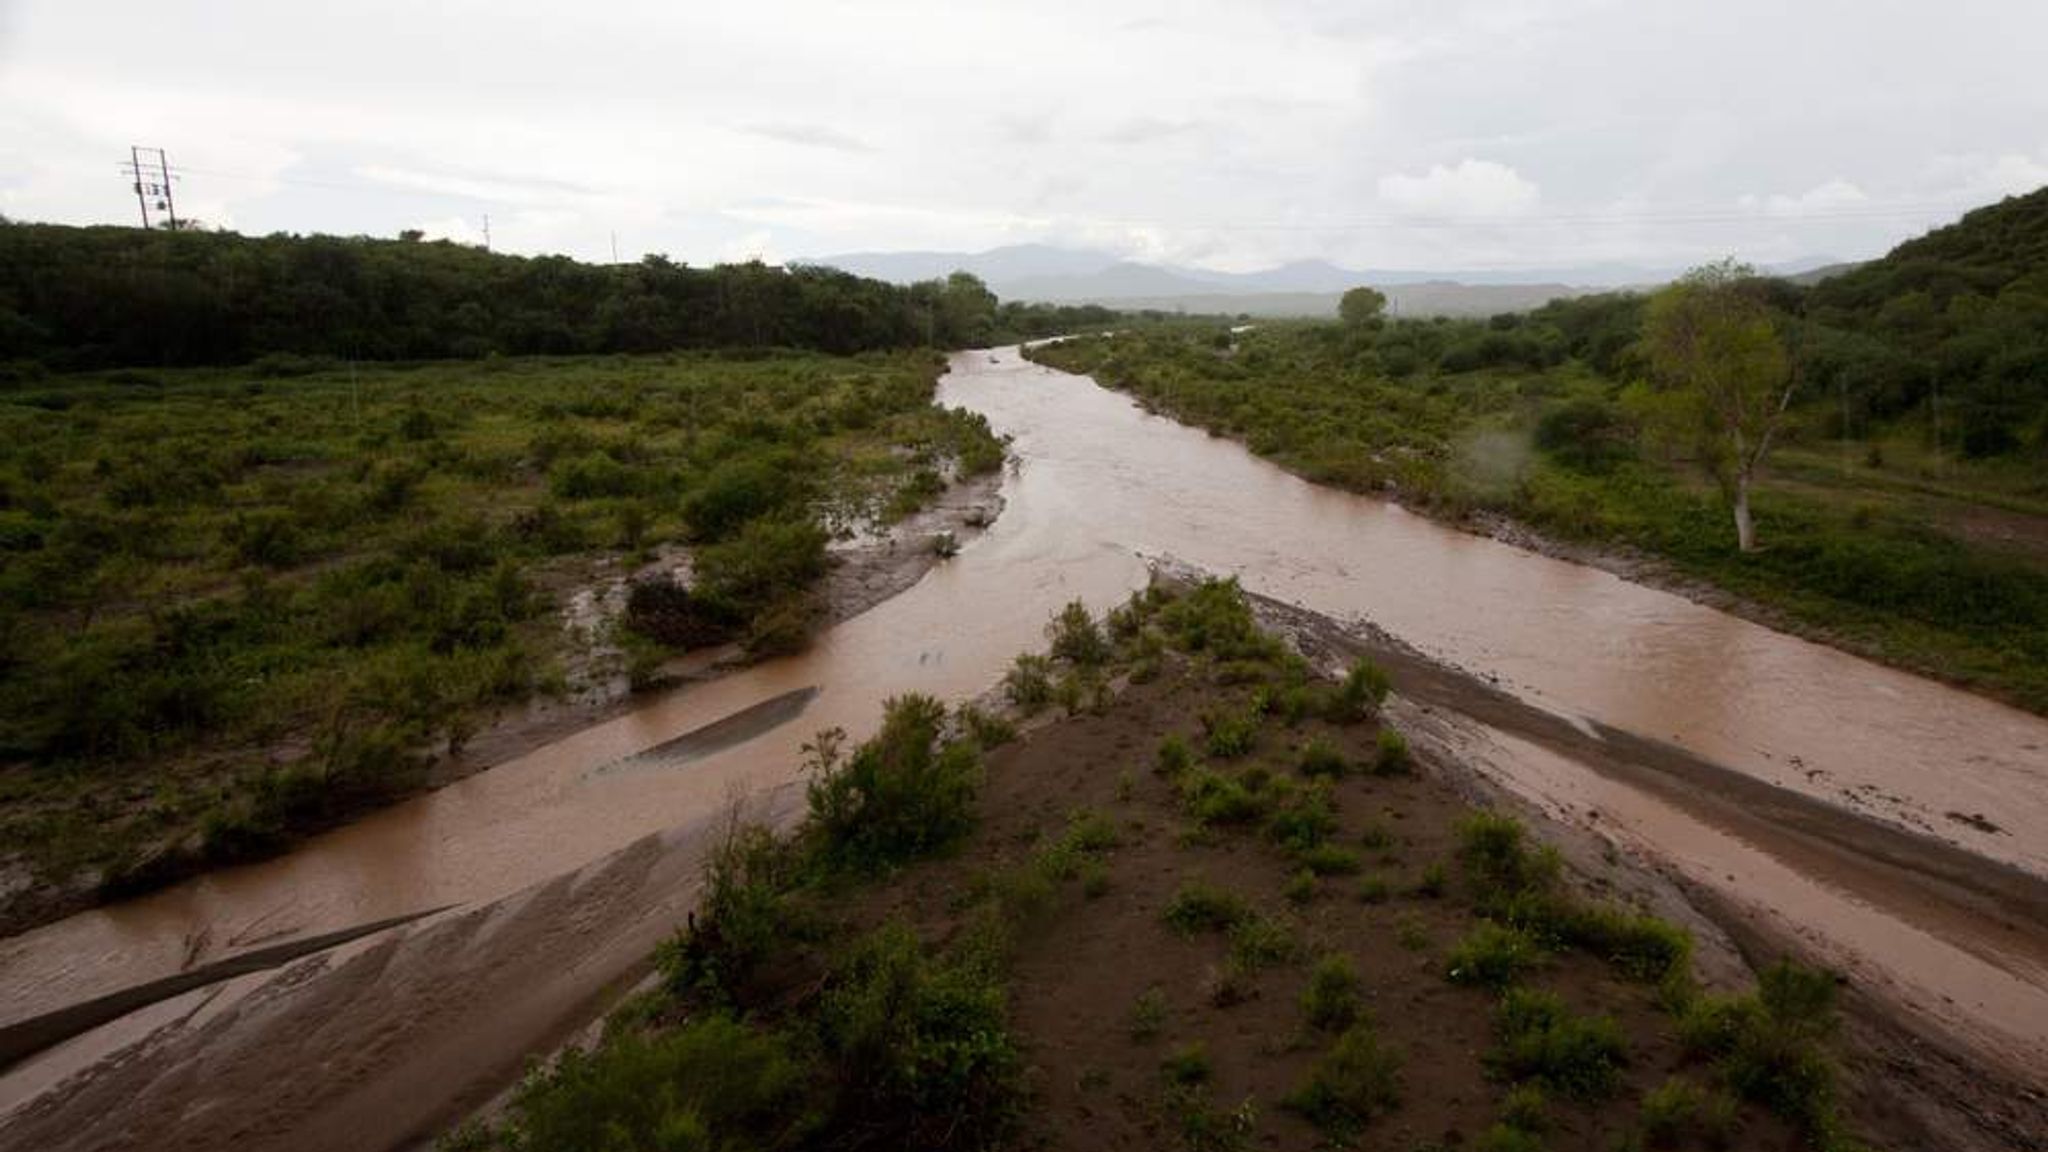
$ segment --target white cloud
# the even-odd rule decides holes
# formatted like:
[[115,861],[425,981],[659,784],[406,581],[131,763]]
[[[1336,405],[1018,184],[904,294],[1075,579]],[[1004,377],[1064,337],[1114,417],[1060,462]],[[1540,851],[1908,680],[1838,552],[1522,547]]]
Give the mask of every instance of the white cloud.
[[1466,158],[1454,167],[1434,165],[1421,176],[1395,174],[1382,177],[1377,184],[1380,199],[1401,210],[1413,214],[1483,218],[1520,215],[1535,207],[1540,199],[1539,187],[1508,166],[1490,161]]
[[2048,182],[2048,72],[2038,65],[2048,6],[2023,0],[1962,0],[1996,10],[1928,34],[1925,13],[1908,5],[1867,5],[1847,24],[1830,7],[1769,0],[1446,0],[1295,0],[1196,6],[1159,0],[781,1],[743,6],[602,0],[562,7],[539,0],[360,0],[347,22],[277,0],[197,0],[171,22],[138,0],[0,0],[0,212],[73,223],[126,222],[135,209],[114,169],[131,142],[164,146],[189,174],[179,198],[245,230],[392,234],[428,221],[492,221],[495,247],[608,259],[613,232],[627,258],[652,250],[697,263],[771,247],[786,257],[906,247],[979,249],[1022,240],[1101,245],[1126,255],[1242,269],[1310,257],[1374,267],[1550,266],[1617,259],[1672,267],[1721,254],[1867,256],[1973,205]]

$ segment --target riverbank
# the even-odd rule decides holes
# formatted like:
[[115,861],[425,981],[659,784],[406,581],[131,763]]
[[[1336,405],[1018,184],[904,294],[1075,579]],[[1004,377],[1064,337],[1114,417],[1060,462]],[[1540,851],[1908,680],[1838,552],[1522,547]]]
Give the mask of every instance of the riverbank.
[[[1975,498],[1953,471],[1940,509],[1897,495],[1906,480],[1881,469],[1818,471],[1792,448],[1784,449],[1786,480],[1766,474],[1757,495],[1766,551],[1736,554],[1725,510],[1709,490],[1636,440],[1638,433],[1607,395],[1607,385],[1576,365],[1518,374],[1488,370],[1388,379],[1368,355],[1323,329],[1278,329],[1234,336],[1230,347],[1217,347],[1212,330],[1145,333],[1032,347],[1038,362],[1093,377],[1163,415],[1232,439],[1311,482],[1385,498],[1445,524],[1622,576],[1780,630],[2048,716],[2048,568],[2041,564],[2048,523],[2007,470],[1997,471]],[[1593,410],[1588,428],[1545,431],[1547,418]],[[1888,445],[1902,474],[1914,461],[1902,446]],[[1984,532],[1972,519],[1996,512],[1998,531]]]
[[[1001,446],[983,425],[930,404],[938,362],[928,354],[850,358],[782,355],[724,361],[702,356],[374,367],[234,386],[223,372],[167,373],[146,397],[97,377],[54,380],[0,414],[67,445],[39,458],[34,532],[7,536],[6,549],[26,548],[0,595],[30,645],[5,688],[5,756],[0,758],[0,938],[215,869],[276,856],[311,836],[482,771],[627,710],[654,688],[718,677],[750,658],[736,643],[671,656],[645,644],[622,652],[618,624],[630,578],[734,547],[748,516],[821,516],[847,539],[817,546],[823,576],[807,591],[750,586],[779,545],[740,557],[741,577],[723,579],[739,621],[799,597],[813,605],[794,614],[813,635],[910,585],[938,559],[931,537],[968,538],[999,510]],[[74,530],[101,522],[100,500],[155,517],[163,531],[77,546]],[[153,449],[91,475],[76,464],[100,439],[124,452],[136,443],[203,444],[198,464]],[[65,547],[74,564],[145,574],[143,591],[45,571]],[[121,496],[129,463],[202,477]],[[28,698],[90,670],[47,709]],[[65,411],[93,412],[85,434],[63,421]],[[175,716],[129,715],[169,700]]]
[[[1790,950],[1739,919],[1732,936],[1662,873],[1583,825],[1554,823],[1430,745],[1402,754],[1390,722],[1346,707],[1340,685],[1303,678],[1197,589],[1198,613],[1157,594],[1110,621],[1122,640],[1100,648],[1069,618],[1054,633],[1055,650],[1103,654],[1050,666],[1071,711],[1008,742],[1012,721],[969,715],[961,738],[991,746],[969,831],[904,842],[877,881],[828,863],[849,842],[882,852],[890,834],[832,824],[814,797],[808,823],[779,847],[733,824],[716,850],[706,902],[662,962],[663,983],[614,1014],[605,1042],[567,1072],[528,1083],[490,1125],[465,1128],[455,1148],[690,1118],[725,1139],[805,1114],[842,1135],[852,1109],[903,1146],[944,1147],[993,1135],[1057,1147],[1244,1147],[1358,1138],[1485,1147],[1669,1147],[1726,1139],[1748,1148],[1831,1146],[1850,1137],[1876,1148],[2023,1148],[2043,1109],[2014,1104],[2012,1074],[1871,1044],[1892,1008],[1850,991],[1848,1040],[1801,1051],[1752,1102],[1698,1020]],[[860,1049],[863,1067],[835,1066],[833,1051],[881,940],[890,940],[899,990],[892,1023]],[[1501,1006],[1559,997],[1557,1027],[1580,1038],[1520,1048]],[[707,1030],[767,1063],[736,1084],[691,1061]],[[988,1016],[927,1015],[919,995],[955,996],[970,971]],[[885,757],[851,773],[878,790],[908,745],[886,733],[871,753]],[[884,1108],[896,1060],[935,1086]],[[616,1111],[605,1101],[651,1092],[660,1075],[669,1109]],[[912,797],[877,790],[861,810],[882,822]],[[1514,823],[1474,811],[1516,812],[1542,843],[1522,841]],[[1552,879],[1549,853],[1560,847],[1570,867]],[[737,1008],[750,1023],[736,1033],[720,1014]],[[975,1044],[958,1048],[949,1029],[972,1027]],[[793,1060],[804,1089],[774,1071]],[[1682,924],[1698,948],[1673,951]],[[1327,638],[1334,625],[1294,618]]]
[[[1393,1044],[1418,1019],[1459,1013],[1472,1035],[1460,1058],[1437,1046],[1407,1066],[1467,1087],[1415,1110],[1476,1136],[1495,1123],[1503,1101],[1471,1055],[1488,1046],[1490,998],[1446,982],[1440,964],[1473,921],[1453,850],[1455,820],[1475,802],[1517,815],[1572,863],[1574,889],[1662,916],[1694,933],[1699,981],[1723,992],[1743,986],[1749,967],[1724,925],[1756,964],[1813,948],[1762,917],[1675,881],[1654,854],[1584,808],[1564,819],[1506,793],[1443,728],[1461,706],[1529,739],[1566,739],[1575,726],[1522,706],[1477,678],[1383,647],[1397,693],[1387,713],[1409,737],[1419,773],[1379,776],[1359,769],[1381,757],[1373,726],[1262,718],[1246,756],[1214,757],[1201,719],[1234,713],[1257,685],[1227,659],[1209,659],[1197,675],[1168,652],[1135,688],[1129,671],[1073,677],[1074,717],[1046,708],[1018,741],[990,754],[978,831],[961,854],[906,874],[884,894],[828,903],[948,919],[953,897],[1057,840],[1073,807],[1101,807],[1130,840],[1107,855],[1108,892],[1091,901],[1067,881],[1058,900],[1086,917],[1032,944],[1024,987],[1054,998],[1033,1011],[1058,1031],[1093,1023],[1056,1058],[1032,1058],[1044,1090],[1157,1146],[1165,1086],[1155,1079],[1165,1043],[1132,1044],[1123,1033],[1145,986],[1090,988],[1085,1012],[1057,999],[1076,971],[1145,978],[1128,956],[1172,956],[1173,971],[1160,985],[1195,1001],[1167,1004],[1175,1044],[1207,1040],[1223,1113],[1253,1094],[1266,1121],[1296,1132],[1303,1121],[1275,1105],[1319,1047],[1290,1047],[1295,996],[1314,968],[1308,959],[1258,968],[1245,1002],[1220,1009],[1202,999],[1210,965],[1227,965],[1229,949],[1158,934],[1157,907],[1190,871],[1237,886],[1302,942],[1355,946],[1369,1001]],[[51,1148],[207,1148],[232,1134],[243,1147],[395,1148],[453,1122],[517,1077],[526,1054],[577,1034],[645,971],[656,944],[697,911],[699,854],[714,851],[728,825],[712,814],[506,901],[445,914],[383,936],[185,997],[142,1015],[104,1062],[56,1062],[36,1075],[85,1074],[48,1089],[5,1124]],[[1858,1131],[1915,1133],[1889,1147],[2029,1148],[2015,1137],[2046,1119],[2020,1071],[1919,1033],[1854,972],[1846,992],[1849,1114]],[[1301,906],[1287,900],[1303,863],[1227,819],[1203,833],[1177,783],[1153,771],[1159,740],[1172,732],[1226,779],[1264,779],[1269,804],[1315,782],[1299,770],[1310,737],[1325,736],[1351,768],[1335,783],[1336,849]],[[1617,1012],[1630,1028],[1663,1033],[1623,1075],[1624,1099],[1639,1099],[1674,1050],[1649,988],[1613,976],[1576,951],[1537,971],[1566,979],[1575,1012]],[[1359,651],[1357,630],[1266,603],[1260,616],[1323,665]],[[1611,1100],[1599,1108],[1553,1100],[1563,1132],[1619,1131],[1633,1113]],[[800,790],[785,785],[749,802],[749,817],[787,828],[804,807]],[[1410,912],[1425,919],[1430,946],[1412,952],[1389,944]],[[1451,898],[1416,894],[1434,863],[1444,863]],[[1688,1080],[1711,1085],[1712,1063],[1681,1066]],[[169,1131],[153,1121],[168,1109],[193,1118]],[[1103,963],[1074,966],[1070,956],[1105,947]]]

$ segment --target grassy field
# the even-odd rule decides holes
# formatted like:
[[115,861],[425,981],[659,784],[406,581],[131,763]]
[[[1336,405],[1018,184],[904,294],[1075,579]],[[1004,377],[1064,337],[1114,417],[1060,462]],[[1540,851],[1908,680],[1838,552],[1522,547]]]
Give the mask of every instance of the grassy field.
[[[941,358],[927,352],[836,357],[786,352],[745,358],[685,355],[339,367],[275,356],[249,368],[52,377],[0,393],[0,840],[7,846],[11,903],[53,884],[114,889],[153,882],[192,866],[264,853],[306,830],[422,786],[432,756],[463,744],[498,706],[563,688],[572,668],[559,609],[605,559],[633,563],[681,545],[693,554],[695,584],[654,597],[648,632],[776,647],[801,642],[829,530],[911,512],[954,476],[998,467],[1002,448],[980,420],[930,403]],[[660,651],[656,638],[624,636],[628,652]]]
[[1167,415],[1244,441],[1252,450],[1318,483],[1392,495],[1455,520],[1477,511],[1499,512],[1565,541],[1638,550],[1685,578],[1709,583],[1768,611],[1773,621],[1876,658],[1984,691],[2038,713],[2048,713],[2048,472],[2021,456],[1972,461],[1931,454],[1910,425],[1887,428],[1879,439],[1849,442],[1823,438],[1824,405],[1803,411],[1754,498],[1764,550],[1746,555],[1737,550],[1726,501],[1705,475],[1634,421],[1621,385],[1572,359],[1534,368],[1421,369],[1391,376],[1381,355],[1327,326],[1272,326],[1231,339],[1213,329],[1189,328],[1080,339],[1036,348],[1033,357],[1126,391]]
[[[1687,933],[1634,909],[1596,897],[1514,818],[1472,808],[1451,783],[1419,768],[1401,736],[1378,715],[1388,683],[1369,663],[1332,682],[1257,628],[1234,583],[1151,589],[1098,623],[1075,605],[1049,624],[1050,654],[1019,658],[1004,713],[946,709],[921,696],[892,701],[881,733],[854,750],[828,732],[814,744],[808,818],[785,837],[735,818],[711,858],[697,915],[658,955],[662,984],[615,1012],[600,1043],[528,1076],[503,1115],[450,1132],[444,1150],[631,1147],[915,1149],[1137,1147],[1213,1152],[1268,1147],[1478,1148],[1853,1148],[1855,1082],[1838,1067],[1831,975],[1779,963],[1735,995],[1699,987]],[[1015,738],[1019,718],[1057,707],[1065,717]]]

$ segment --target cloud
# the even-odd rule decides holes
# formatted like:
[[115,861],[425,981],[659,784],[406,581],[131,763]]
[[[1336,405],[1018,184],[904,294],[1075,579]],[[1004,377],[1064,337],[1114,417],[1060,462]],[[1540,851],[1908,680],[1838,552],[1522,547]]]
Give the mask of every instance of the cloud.
[[872,153],[876,150],[872,145],[858,138],[826,125],[801,123],[756,123],[742,126],[742,131],[759,137],[795,145],[858,154]]
[[1155,117],[1140,117],[1126,120],[1104,133],[1102,138],[1111,144],[1126,145],[1144,144],[1185,134],[1197,129],[1195,123],[1183,120],[1171,120]]
[[1538,205],[1540,188],[1508,166],[1490,161],[1466,158],[1454,167],[1434,165],[1423,175],[1392,174],[1378,179],[1379,199],[1399,210],[1411,214],[1483,218],[1521,215]]
[[1825,213],[1868,204],[1871,198],[1854,183],[1838,178],[1826,182],[1797,195],[1774,194],[1764,197],[1746,193],[1737,202],[1742,207],[1761,210],[1769,215],[1793,217]]

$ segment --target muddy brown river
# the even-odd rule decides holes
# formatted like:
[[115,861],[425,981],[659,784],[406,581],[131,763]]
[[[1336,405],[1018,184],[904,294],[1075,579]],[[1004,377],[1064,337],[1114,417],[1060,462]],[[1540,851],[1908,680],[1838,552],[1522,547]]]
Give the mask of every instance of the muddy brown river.
[[[452,905],[454,910],[290,968],[184,994],[23,1061],[0,1075],[0,1144],[55,1130],[68,1110],[104,1117],[122,1101],[198,1089],[136,1069],[157,1052],[219,1053],[278,1014],[297,988],[355,971],[366,987],[391,984],[457,932],[472,965],[524,910],[568,892],[579,928],[534,1000],[568,1010],[631,967],[626,957],[673,924],[688,859],[679,836],[744,794],[791,812],[800,745],[825,726],[869,731],[889,696],[914,690],[962,700],[994,684],[1015,653],[1042,646],[1042,622],[1077,596],[1099,612],[1146,582],[1150,557],[1240,577],[1247,589],[1343,621],[1367,621],[1442,664],[1466,671],[1589,734],[1613,729],[1814,800],[1845,816],[1945,842],[2030,885],[2048,876],[2048,720],[1779,633],[1603,572],[1457,531],[1382,501],[1313,487],[1227,442],[1145,413],[1126,398],[1001,349],[958,354],[939,399],[980,412],[1015,442],[1002,515],[988,532],[906,592],[826,632],[809,652],[677,692],[518,759],[318,838],[278,861],[225,871],[0,942],[0,1027],[278,943]],[[2048,1067],[2048,928],[2037,920],[1959,922],[1940,900],[1842,873],[1477,723],[1464,736],[1489,775],[1556,812],[1598,811],[1608,833],[1764,914],[1784,917],[1816,950],[1856,967],[1943,1026],[2031,1067]],[[138,1129],[107,1120],[76,1146],[147,1146]],[[531,1045],[553,1025],[539,1018],[498,1040]],[[381,1097],[354,1087],[349,1106],[367,1114]],[[752,707],[757,723],[730,723],[678,740]],[[291,1133],[288,1114],[261,1129],[280,1140]],[[277,1075],[320,1078],[281,1057]]]

